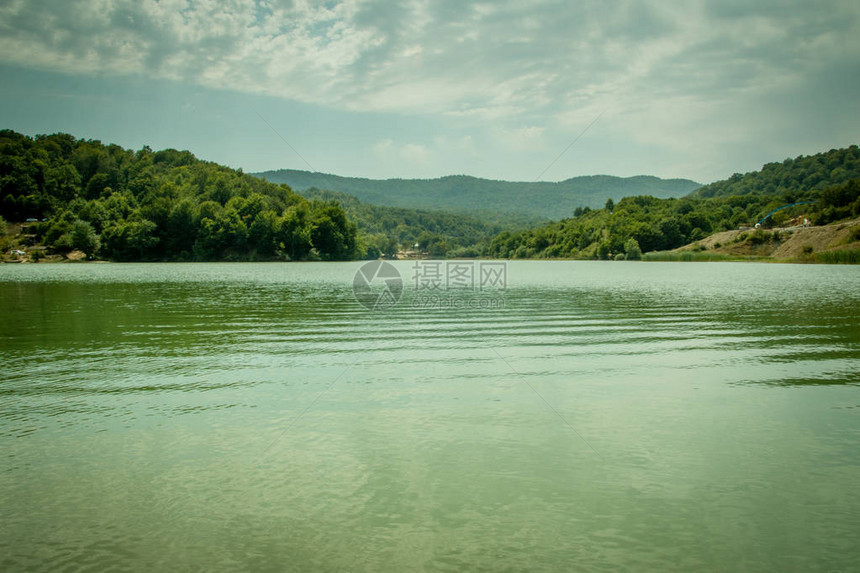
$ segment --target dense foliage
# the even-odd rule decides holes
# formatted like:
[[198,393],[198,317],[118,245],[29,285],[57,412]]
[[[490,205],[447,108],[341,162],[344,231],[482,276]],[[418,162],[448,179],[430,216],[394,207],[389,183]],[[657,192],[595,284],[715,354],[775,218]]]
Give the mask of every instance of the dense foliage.
[[285,183],[299,191],[311,188],[328,189],[350,194],[367,203],[417,209],[442,210],[469,214],[494,224],[532,226],[570,213],[577,207],[600,208],[609,197],[617,200],[625,196],[648,195],[664,198],[681,197],[698,188],[701,184],[681,179],[666,180],[648,176],[640,176],[624,178],[602,175],[578,177],[559,182],[514,182],[490,180],[461,175],[430,179],[400,179],[378,180],[346,177],[295,170],[280,170],[256,174],[276,183]]
[[625,198],[600,210],[577,209],[573,218],[518,233],[502,232],[492,240],[487,255],[502,258],[551,258],[558,257],[607,259],[623,253],[628,258],[639,258],[643,252],[673,249],[703,238],[712,233],[754,224],[778,207],[801,201],[818,201],[813,205],[801,205],[778,211],[766,220],[762,225],[783,224],[795,217],[806,216],[815,224],[824,224],[860,215],[860,179],[822,190],[788,191],[772,194],[753,193],[728,197],[665,199],[643,196]]
[[0,133],[0,216],[12,221],[39,220],[29,227],[46,245],[60,252],[78,249],[89,255],[119,260],[238,260],[303,259],[343,260],[357,257],[356,228],[336,202],[306,200],[284,185],[277,185],[226,167],[196,159],[190,152],[170,149],[154,152],[146,146],[137,152],[91,140],[79,140],[68,134],[40,135],[32,138],[4,129]]
[[[591,202],[600,197],[601,210],[588,205],[565,210],[563,201],[554,206],[553,214],[573,213],[573,217],[520,232],[510,219],[504,224],[446,212],[370,204],[344,193],[309,189],[302,198],[285,185],[272,183],[217,164],[198,160],[188,151],[142,149],[137,151],[62,134],[28,137],[5,129],[0,132],[0,235],[7,220],[24,223],[26,232],[56,252],[81,251],[88,256],[122,260],[341,260],[386,255],[415,245],[435,257],[484,256],[503,258],[642,258],[644,253],[673,249],[716,232],[752,225],[778,207],[805,200],[816,203],[777,211],[764,224],[782,224],[801,215],[820,225],[860,215],[860,151],[856,146],[764,166],[760,172],[737,175],[680,198],[658,198],[645,193],[617,199],[608,189],[617,189],[618,181],[658,185],[672,183],[654,178],[579,178],[601,192],[590,195]],[[430,181],[376,181],[371,193],[447,206],[479,205],[495,208],[492,217],[497,221],[512,192],[518,194],[517,204],[531,204],[545,210],[564,184],[490,182],[466,177],[451,177]],[[693,182],[676,181],[678,189]],[[519,221],[535,219],[532,215],[520,216]],[[296,171],[306,177],[319,175]]]
[[367,204],[348,194],[312,188],[300,193],[309,199],[328,202],[335,201],[344,208],[349,218],[357,224],[360,249],[368,259],[397,252],[398,248],[417,248],[435,257],[476,256],[479,252],[478,246],[502,230],[501,226],[483,222],[471,216],[440,211],[410,209]]
[[769,163],[764,165],[761,170],[744,174],[736,173],[728,179],[704,186],[691,194],[696,197],[724,197],[754,193],[775,194],[789,193],[793,190],[821,190],[860,177],[860,150],[856,144],[846,148],[833,150],[809,156],[800,156],[794,159],[787,159],[781,163]]

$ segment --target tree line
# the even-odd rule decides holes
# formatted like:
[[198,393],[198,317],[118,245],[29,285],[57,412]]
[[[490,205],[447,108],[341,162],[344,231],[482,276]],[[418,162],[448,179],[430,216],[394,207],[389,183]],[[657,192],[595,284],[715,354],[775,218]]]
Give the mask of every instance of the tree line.
[[356,227],[336,201],[309,200],[294,193],[288,186],[275,184],[214,163],[199,160],[189,152],[170,149],[155,152],[146,146],[137,152],[94,140],[79,140],[68,134],[38,135],[32,138],[7,129],[0,131],[0,217],[14,221],[28,221],[30,229],[42,243],[60,253],[76,249],[92,256],[122,261],[141,260],[346,260],[360,257]]
[[620,254],[636,259],[644,252],[670,250],[717,232],[754,224],[767,213],[783,205],[803,201],[817,202],[776,212],[764,225],[781,224],[802,214],[820,225],[860,215],[860,151],[857,146],[765,165],[761,170],[707,185],[685,197],[662,199],[644,194],[606,201],[602,209],[576,207],[568,218],[523,230],[509,230],[514,226],[453,213],[367,204],[343,193],[310,189],[303,198],[284,184],[276,184],[193,156],[190,152],[170,149],[155,152],[147,147],[134,151],[92,140],[79,140],[68,134],[38,135],[33,138],[6,129],[0,132],[0,220],[25,221],[38,241],[60,253],[78,249],[89,256],[122,261],[147,260],[205,261],[212,260],[340,260],[374,258],[416,245],[434,257],[551,258],[607,258]]
[[736,173],[727,179],[719,181],[703,186],[690,195],[697,197],[724,197],[751,194],[776,194],[789,193],[799,190],[821,190],[842,184],[852,179],[860,178],[860,150],[856,144],[846,148],[834,149],[813,155],[788,158],[781,162],[774,162],[763,165],[761,170],[749,172],[745,174]]
[[764,222],[764,226],[779,225],[802,214],[808,215],[812,223],[821,225],[860,215],[860,150],[856,144],[845,148],[764,165],[760,171],[734,175],[727,179],[706,185],[680,199],[660,199],[645,195],[626,197],[616,203],[609,198],[602,209],[576,208],[570,218],[517,233],[503,231],[491,241],[485,256],[504,258],[583,258],[604,259],[620,254],[637,259],[643,252],[670,250],[698,240],[716,232],[754,225],[771,211],[784,205],[804,201],[815,201],[815,205],[805,205],[779,211]]
[[[359,249],[368,258],[391,255],[401,248],[411,248],[426,252],[432,257],[436,258],[477,256],[491,238],[505,228],[501,223],[488,221],[468,215],[442,211],[404,208],[364,203],[354,196],[343,193],[312,188],[300,193],[305,197],[322,201],[335,201],[343,207],[349,217],[357,225]],[[516,228],[512,223],[506,228]]]
[[571,218],[517,233],[503,232],[492,239],[485,255],[496,258],[569,258],[606,259],[622,253],[628,258],[640,258],[643,252],[670,250],[704,238],[712,233],[754,225],[763,217],[776,208],[800,201],[816,201],[814,205],[801,205],[779,211],[762,223],[765,227],[784,224],[794,218],[802,216],[808,217],[812,224],[820,225],[860,216],[860,179],[852,179],[842,184],[820,189],[793,190],[776,193],[751,193],[735,196],[702,198],[695,194],[681,199],[659,199],[648,196],[625,197],[616,203],[609,199],[603,209],[576,208]]

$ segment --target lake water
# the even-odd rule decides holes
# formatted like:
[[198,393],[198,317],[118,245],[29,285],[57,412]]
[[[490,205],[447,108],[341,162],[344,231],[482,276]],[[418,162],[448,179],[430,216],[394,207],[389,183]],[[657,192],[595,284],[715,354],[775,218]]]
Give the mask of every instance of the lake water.
[[858,571],[860,559],[860,267],[731,263],[509,262],[502,281],[481,290],[479,263],[473,263],[475,289],[415,290],[432,270],[397,261],[405,286],[400,303],[384,311],[367,311],[353,297],[353,280],[360,263],[1,265],[0,274],[0,570],[7,571],[799,571]]

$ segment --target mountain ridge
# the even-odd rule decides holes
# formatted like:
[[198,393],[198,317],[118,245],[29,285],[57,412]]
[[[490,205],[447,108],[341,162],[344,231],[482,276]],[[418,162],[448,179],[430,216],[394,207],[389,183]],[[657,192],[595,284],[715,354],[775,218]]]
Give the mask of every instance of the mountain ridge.
[[791,191],[822,190],[860,177],[860,149],[855,143],[847,147],[829,150],[809,155],[801,155],[778,162],[765,163],[760,170],[734,174],[730,177],[704,185],[689,195],[700,198],[739,196],[751,194],[773,195]]
[[646,175],[623,177],[608,175],[592,175],[572,177],[558,182],[537,181],[533,182],[494,180],[465,175],[451,175],[428,179],[405,179],[401,178],[379,179],[359,178],[299,170],[284,169],[253,173],[274,183],[285,183],[299,192],[312,188],[347,193],[367,203],[397,207],[440,210],[476,214],[494,213],[498,214],[511,213],[553,219],[569,216],[576,207],[602,208],[607,199],[619,200],[625,196],[646,194],[661,198],[682,197],[701,187],[697,182],[681,178],[667,179]]

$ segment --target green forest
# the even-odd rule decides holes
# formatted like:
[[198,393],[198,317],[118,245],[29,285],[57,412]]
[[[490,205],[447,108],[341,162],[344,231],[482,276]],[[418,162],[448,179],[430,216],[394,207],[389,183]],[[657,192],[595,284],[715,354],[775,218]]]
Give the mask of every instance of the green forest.
[[704,187],[681,199],[659,199],[648,196],[627,197],[615,203],[610,198],[602,209],[576,208],[572,217],[522,232],[502,232],[493,239],[485,255],[498,258],[573,258],[604,259],[620,254],[628,258],[640,258],[643,252],[670,250],[698,240],[716,232],[754,225],[771,211],[785,205],[807,201],[816,203],[781,210],[763,222],[763,226],[779,225],[802,214],[809,217],[814,225],[821,225],[860,216],[860,148],[852,147],[765,165],[761,171],[740,175]]
[[399,249],[416,245],[433,257],[474,257],[484,250],[490,239],[504,229],[515,228],[510,224],[487,222],[472,216],[443,211],[401,208],[364,203],[355,197],[344,193],[311,188],[300,193],[310,199],[325,202],[335,201],[344,208],[350,220],[357,224],[359,246],[367,259],[394,253]]
[[27,221],[35,240],[60,253],[78,250],[89,256],[121,261],[142,260],[347,260],[362,256],[357,241],[357,229],[337,202],[309,200],[298,195],[285,185],[277,185],[217,164],[199,160],[187,151],[142,149],[134,151],[92,140],[79,140],[68,134],[40,135],[32,138],[6,129],[0,132],[0,217],[10,221]]
[[755,193],[768,194],[784,194],[799,190],[821,190],[860,177],[860,154],[855,144],[847,148],[837,149],[808,156],[799,156],[794,159],[787,159],[780,163],[767,163],[760,170],[744,174],[736,173],[727,179],[706,185],[690,194],[694,197],[725,197]]
[[340,176],[296,170],[280,170],[258,173],[257,175],[275,183],[285,183],[298,192],[311,188],[334,190],[352,195],[365,203],[414,209],[439,210],[467,214],[492,224],[534,226],[558,218],[560,213],[570,213],[577,207],[601,208],[608,198],[618,200],[624,196],[647,195],[663,198],[682,197],[700,187],[699,183],[684,179],[662,179],[651,176],[618,177],[607,175],[580,176],[557,182],[540,181],[516,182],[485,179],[463,175],[454,175],[433,179],[396,179],[378,180]]
[[442,211],[370,204],[344,192],[310,189],[298,194],[285,184],[278,184],[194,157],[190,152],[171,149],[155,151],[145,147],[137,151],[61,133],[31,137],[6,129],[0,132],[0,236],[6,232],[6,221],[20,223],[30,241],[58,254],[80,251],[87,257],[119,261],[183,261],[350,260],[385,256],[416,246],[433,257],[552,258],[641,258],[644,253],[675,249],[716,232],[754,225],[772,210],[791,203],[814,202],[775,212],[762,225],[782,225],[796,217],[809,217],[815,226],[860,216],[860,151],[856,146],[764,165],[763,169],[707,185],[681,198],[659,198],[645,194],[606,200],[601,209],[582,204],[566,212],[570,215],[556,222],[517,226],[513,223]]

